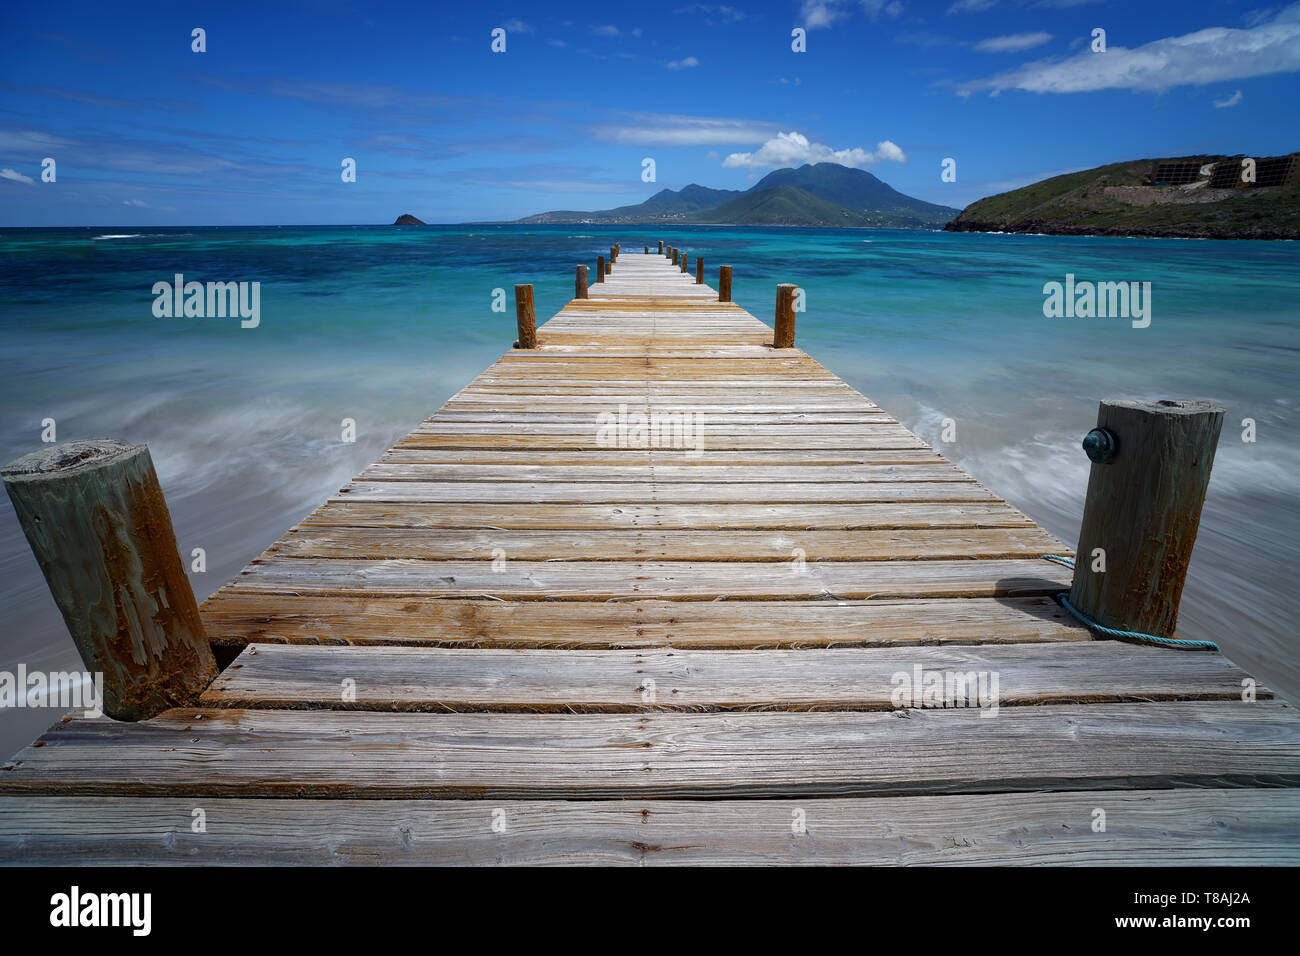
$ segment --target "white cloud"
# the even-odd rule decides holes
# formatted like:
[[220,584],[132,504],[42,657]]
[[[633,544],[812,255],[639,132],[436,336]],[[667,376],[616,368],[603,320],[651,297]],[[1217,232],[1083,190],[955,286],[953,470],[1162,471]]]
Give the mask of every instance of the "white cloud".
[[524,21],[518,18],[512,18],[507,20],[503,23],[503,27],[509,32],[514,33],[524,33],[531,34],[535,32],[533,27]]
[[148,204],[143,201],[136,199],[131,199],[123,202],[123,205],[132,207],[145,208],[151,208]]
[[17,172],[16,170],[9,168],[4,168],[0,170],[0,179],[4,179],[29,184],[34,184],[33,178]]
[[1221,100],[1215,100],[1213,105],[1217,108],[1227,108],[1232,107],[1240,103],[1243,98],[1242,90],[1237,90],[1232,96]]
[[995,94],[1003,90],[1016,89],[1032,92],[1070,93],[1112,89],[1126,89],[1157,92],[1181,85],[1198,85],[1300,70],[1300,3],[1294,3],[1271,22],[1248,29],[1214,27],[1179,36],[1160,39],[1132,49],[1112,46],[1104,53],[1084,52],[1060,61],[1038,61],[998,75],[958,86],[958,93],[987,90]]
[[1042,31],[1021,33],[989,38],[976,43],[974,48],[978,51],[985,52],[1017,52],[1039,46],[1053,39],[1053,34]]
[[900,0],[858,0],[857,4],[850,3],[845,0],[802,0],[800,18],[807,29],[827,28],[836,22],[850,16],[854,6],[859,6],[867,17],[873,20],[884,14],[895,18],[902,13],[903,5]]
[[591,33],[596,36],[607,37],[617,37],[621,36],[621,32],[615,25],[600,25],[591,28]]
[[750,153],[732,153],[721,163],[725,167],[763,168],[792,166],[807,163],[832,162],[851,167],[863,167],[883,161],[907,162],[906,156],[896,144],[887,140],[879,142],[875,152],[859,148],[836,150],[822,144],[810,142],[806,136],[792,130],[789,134],[783,132],[765,142],[757,151]]
[[947,10],[947,14],[980,12],[996,6],[998,0],[957,0]]
[[738,119],[698,117],[668,114],[635,113],[627,115],[627,122],[594,127],[591,132],[594,137],[603,141],[626,145],[689,146],[739,145],[760,142],[779,132],[775,124]]
[[689,56],[681,60],[667,62],[667,68],[671,70],[678,70],[688,68],[692,68],[698,66],[699,62],[697,58],[693,56]]

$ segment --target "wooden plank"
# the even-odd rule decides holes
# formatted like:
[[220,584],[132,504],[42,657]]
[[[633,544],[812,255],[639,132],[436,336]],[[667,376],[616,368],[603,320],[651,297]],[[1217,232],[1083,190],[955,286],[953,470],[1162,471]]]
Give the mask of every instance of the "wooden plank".
[[[1204,789],[744,801],[509,801],[491,805],[475,800],[400,800],[206,799],[207,833],[192,832],[193,801],[177,798],[84,797],[0,798],[0,862],[12,865],[375,865],[462,866],[615,865],[648,866],[849,865],[1300,866],[1300,802],[1290,790]],[[1108,813],[1105,832],[1092,832],[1093,812],[1098,806]],[[804,832],[794,833],[794,821],[802,820]]]
[[800,483],[746,482],[712,484],[696,482],[662,483],[609,481],[605,482],[453,481],[354,481],[339,491],[340,497],[361,501],[420,502],[599,503],[645,502],[666,503],[743,502],[772,504],[818,502],[963,502],[996,501],[997,497],[971,479],[959,481],[904,481]]
[[204,693],[201,703],[208,707],[458,712],[603,713],[746,710],[841,711],[895,710],[912,704],[894,694],[901,680],[912,681],[918,666],[925,673],[970,675],[970,700],[976,699],[978,674],[997,675],[996,684],[986,683],[984,704],[996,708],[1066,702],[1083,703],[1161,700],[1240,700],[1246,674],[1219,654],[1170,654],[1167,649],[1102,641],[1087,643],[1032,644],[937,648],[723,651],[648,649],[637,651],[492,650],[395,647],[321,647],[267,644],[244,652]]
[[237,648],[249,641],[334,644],[525,648],[613,648],[688,647],[700,649],[857,647],[1006,643],[1092,640],[1092,635],[1048,597],[850,601],[774,602],[738,601],[683,602],[660,600],[589,602],[446,600],[440,598],[246,593],[226,588],[201,605],[201,615],[214,645]]
[[530,714],[449,714],[200,709],[176,710],[134,725],[86,718],[68,718],[0,768],[0,795],[280,796],[352,798],[600,799],[854,796],[1132,788],[1300,787],[1300,735],[1295,711],[1273,701],[1067,705],[1004,708],[991,720],[980,710],[869,712],[576,715]]
[[444,530],[435,536],[419,528],[379,529],[313,527],[294,529],[269,548],[263,557],[454,560],[484,560],[565,561],[569,560],[744,561],[840,560],[875,561],[970,558],[981,559],[1034,558],[1066,549],[1059,540],[1041,529],[939,529],[872,531],[734,531],[652,530],[560,531]]
[[608,529],[631,528],[698,529],[715,528],[744,529],[841,529],[1034,527],[1032,520],[999,500],[971,502],[733,503],[717,502],[690,504],[644,502],[543,504],[394,502],[357,500],[344,497],[329,502],[302,521],[302,527],[368,527],[538,529]]
[[486,561],[371,560],[284,558],[269,556],[251,563],[229,587],[234,590],[305,593],[404,594],[450,598],[491,596],[514,600],[606,600],[663,597],[679,600],[859,598],[906,597],[979,597],[1053,595],[1069,588],[1071,571],[1043,560],[933,560],[900,562],[806,561],[801,567],[775,562],[506,561],[495,569]]
[[970,481],[969,476],[954,466],[946,463],[819,466],[732,465],[713,466],[640,463],[631,465],[597,466],[436,464],[382,461],[369,467],[358,477],[357,481],[552,482],[580,483],[653,481],[657,484],[688,483],[730,484],[747,482],[816,484],[877,482]]

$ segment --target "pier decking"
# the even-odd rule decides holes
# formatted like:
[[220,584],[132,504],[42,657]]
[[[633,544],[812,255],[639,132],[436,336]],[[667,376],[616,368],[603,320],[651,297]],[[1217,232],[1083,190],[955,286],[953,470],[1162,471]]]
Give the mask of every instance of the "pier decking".
[[[1072,574],[1041,556],[1071,551],[799,349],[772,349],[772,329],[659,255],[622,252],[610,273],[538,329],[539,348],[511,350],[200,607],[212,644],[234,660],[195,706],[136,723],[68,716],[0,771],[0,863],[214,863],[1252,863],[1300,863],[1300,729],[1294,709],[1250,681],[1223,656],[1096,640],[1054,601]],[[920,674],[997,674],[997,709],[899,706],[894,692]],[[668,440],[642,442],[636,415],[671,415]]]

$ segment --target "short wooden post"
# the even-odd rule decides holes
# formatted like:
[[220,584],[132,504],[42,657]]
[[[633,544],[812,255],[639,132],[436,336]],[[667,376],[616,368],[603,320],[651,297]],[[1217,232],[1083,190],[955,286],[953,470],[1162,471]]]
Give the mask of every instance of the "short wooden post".
[[612,260],[610,261],[606,261],[604,271],[606,275],[612,274]]
[[1104,401],[1100,403],[1097,427],[1084,438],[1084,448],[1092,461],[1070,597],[1071,606],[1106,627],[1168,638],[1174,635],[1180,598],[1196,536],[1225,409],[1201,401]]
[[672,251],[672,260],[671,260],[674,265],[677,265],[679,261],[679,252],[675,247]]
[[664,248],[664,244],[661,239],[658,243],[658,253],[663,255]]
[[688,263],[689,257],[687,253],[682,253],[681,258],[680,256],[681,272],[684,274],[688,273]]
[[704,280],[703,273],[703,261],[702,257],[697,257],[696,262],[696,284],[703,284]]
[[597,283],[603,283],[606,272],[605,262],[603,256],[597,256]]
[[587,274],[588,270],[586,264],[579,264],[576,266],[575,289],[575,299],[587,299],[588,295]]
[[515,284],[515,296],[518,334],[517,349],[533,349],[537,347],[533,289],[532,284]]
[[648,255],[649,253],[649,249],[648,245],[645,245],[644,250],[644,254]]
[[145,720],[171,708],[193,705],[218,672],[176,542],[171,519],[146,444],[131,445],[107,438],[63,443],[19,458],[0,470],[16,514],[87,670],[102,677],[103,711],[115,720]]
[[732,267],[728,265],[719,266],[719,287],[718,292],[719,296],[718,300],[722,302],[731,302],[732,274]]
[[616,259],[617,255],[616,247],[611,246],[609,250],[609,256],[608,263],[611,268],[610,271],[612,271],[612,265]]
[[794,344],[795,330],[795,302],[797,286],[793,284],[784,283],[777,286],[774,329],[773,348],[792,348]]

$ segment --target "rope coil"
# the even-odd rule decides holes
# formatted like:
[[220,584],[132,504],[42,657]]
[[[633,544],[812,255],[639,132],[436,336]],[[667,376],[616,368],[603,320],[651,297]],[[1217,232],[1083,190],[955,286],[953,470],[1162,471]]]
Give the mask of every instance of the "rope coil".
[[[1069,603],[1067,591],[1057,594],[1057,599],[1063,607],[1088,628],[1109,636],[1167,647],[1205,649],[1219,652],[1220,648],[1216,643],[1208,641],[1168,638],[1111,628],[1107,627],[1092,619]],[[1060,555],[1044,554],[1041,558],[1056,562],[1072,569],[1076,567],[1074,560]]]

